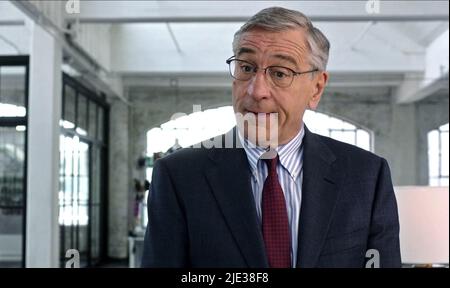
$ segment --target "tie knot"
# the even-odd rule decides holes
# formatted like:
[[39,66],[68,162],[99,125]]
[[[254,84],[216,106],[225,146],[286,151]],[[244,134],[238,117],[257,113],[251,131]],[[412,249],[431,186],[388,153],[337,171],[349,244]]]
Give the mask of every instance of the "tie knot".
[[269,173],[277,172],[276,171],[276,169],[278,161],[278,155],[276,155],[276,157],[269,159],[263,159],[263,160],[266,164],[268,168]]

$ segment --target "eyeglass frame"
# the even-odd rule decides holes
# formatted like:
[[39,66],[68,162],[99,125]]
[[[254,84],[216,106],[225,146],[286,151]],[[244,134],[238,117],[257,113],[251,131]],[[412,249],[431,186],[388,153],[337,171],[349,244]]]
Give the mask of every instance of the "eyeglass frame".
[[[297,72],[290,68],[284,66],[272,65],[265,68],[260,68],[257,66],[245,60],[239,59],[234,55],[232,56],[226,60],[226,62],[229,66],[229,72],[232,77],[233,78],[239,81],[247,81],[249,80],[256,75],[257,71],[260,70],[264,71],[264,75],[267,75],[267,69],[276,67],[286,69],[292,72],[292,77],[291,81],[289,85],[283,86],[278,85],[273,81],[272,77],[270,78],[272,83],[277,87],[286,88],[291,86],[293,82],[295,76],[300,75],[311,73],[319,71],[319,69],[317,68],[310,70],[302,72]],[[236,78],[233,74],[231,70],[231,65],[232,61],[240,61],[248,64],[252,66],[254,66],[254,70],[252,72],[253,75],[247,80],[243,80]]]

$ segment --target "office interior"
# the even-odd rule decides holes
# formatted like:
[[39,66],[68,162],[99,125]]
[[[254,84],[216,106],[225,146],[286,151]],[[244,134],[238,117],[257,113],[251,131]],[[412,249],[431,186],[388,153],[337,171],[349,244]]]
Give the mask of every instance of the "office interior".
[[328,84],[317,111],[307,111],[304,122],[314,132],[355,145],[384,157],[389,163],[399,208],[402,261],[405,267],[448,267],[449,173],[449,1],[285,1],[25,1],[0,1],[0,267],[65,267],[73,249],[79,252],[81,267],[139,267],[144,232],[146,228],[148,187],[155,161],[179,149],[226,132],[235,125],[231,99],[231,80],[225,60],[232,56],[231,44],[234,34],[247,19],[263,8],[277,6],[303,11],[331,41]]

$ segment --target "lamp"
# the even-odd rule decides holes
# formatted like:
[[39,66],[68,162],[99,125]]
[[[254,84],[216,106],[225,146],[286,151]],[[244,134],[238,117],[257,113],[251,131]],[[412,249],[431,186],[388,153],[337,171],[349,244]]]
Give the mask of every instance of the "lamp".
[[449,259],[449,187],[414,186],[394,187],[398,205],[400,225],[400,241],[402,261],[404,265],[415,267],[433,267],[442,265],[448,267]]

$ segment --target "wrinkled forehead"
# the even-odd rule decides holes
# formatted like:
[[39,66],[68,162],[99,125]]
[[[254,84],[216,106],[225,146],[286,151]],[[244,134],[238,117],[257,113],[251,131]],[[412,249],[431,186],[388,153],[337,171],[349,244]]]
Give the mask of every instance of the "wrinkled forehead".
[[309,50],[306,44],[306,38],[304,29],[300,28],[296,29],[288,29],[280,31],[270,31],[259,28],[254,28],[243,33],[240,38],[237,44],[235,54],[238,58],[244,55],[254,55],[255,57],[262,56],[273,57],[290,62],[295,65],[302,64],[309,55]]

